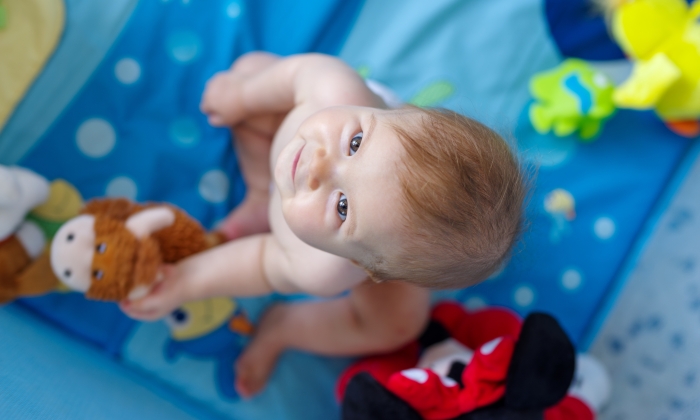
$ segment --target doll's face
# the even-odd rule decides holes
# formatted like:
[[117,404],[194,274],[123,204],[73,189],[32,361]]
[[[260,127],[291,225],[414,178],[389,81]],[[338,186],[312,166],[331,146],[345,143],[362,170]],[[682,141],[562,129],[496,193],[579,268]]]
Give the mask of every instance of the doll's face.
[[[88,298],[115,301],[145,293],[148,289],[137,287],[145,282],[140,281],[141,276],[148,280],[155,280],[157,268],[160,263],[160,250],[149,235],[174,223],[175,215],[172,210],[166,207],[153,207],[135,213],[125,220],[120,220],[102,215],[84,214],[76,217],[65,223],[56,233],[51,246],[51,265],[56,276],[71,289],[85,293]],[[137,288],[132,288],[136,283]]]
[[95,234],[94,225],[96,216],[85,214],[72,219],[63,225],[56,234],[52,242],[51,251],[51,263],[54,273],[65,285],[74,290],[85,293],[91,287],[91,279],[90,272],[94,252]]

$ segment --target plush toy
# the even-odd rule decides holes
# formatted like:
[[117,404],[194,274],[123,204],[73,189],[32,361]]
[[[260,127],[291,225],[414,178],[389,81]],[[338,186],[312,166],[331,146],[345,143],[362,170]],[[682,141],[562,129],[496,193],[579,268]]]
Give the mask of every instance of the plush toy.
[[615,110],[615,106],[612,99],[614,86],[610,80],[602,73],[596,70],[583,60],[569,59],[554,69],[534,75],[530,83],[530,90],[535,102],[529,107],[529,118],[535,130],[542,134],[553,131],[555,135],[562,137],[577,133],[582,140],[589,141],[593,139],[598,135],[605,120],[612,116]]
[[165,204],[138,204],[122,198],[93,200],[87,203],[80,215],[61,226],[51,244],[51,265],[56,276],[71,289],[82,292],[90,299],[114,301],[139,298],[147,294],[156,278],[158,267],[163,263],[173,263],[224,241],[220,234],[207,234],[198,222],[176,207]]
[[492,308],[469,313],[456,303],[441,303],[434,308],[429,326],[418,340],[391,354],[366,358],[351,366],[341,377],[338,388],[344,420],[375,419],[398,419],[407,420],[434,419],[487,420],[500,419],[591,420],[609,395],[609,380],[599,363],[586,356],[581,356],[573,383],[576,362],[573,345],[553,317],[540,313],[530,314],[523,324],[517,316],[508,310]]
[[700,40],[700,1],[695,1],[689,6],[685,0],[597,0],[607,9],[613,37],[634,64],[633,74],[615,90],[614,100],[618,107],[636,109],[653,109],[677,133],[691,137],[700,135]]
[[35,223],[27,219],[27,215],[31,209],[45,202],[49,196],[49,184],[46,179],[29,170],[15,166],[0,166],[0,303],[9,302],[21,296],[30,296],[43,294],[55,288],[58,283],[49,266],[49,258],[45,251],[46,238],[41,228]]

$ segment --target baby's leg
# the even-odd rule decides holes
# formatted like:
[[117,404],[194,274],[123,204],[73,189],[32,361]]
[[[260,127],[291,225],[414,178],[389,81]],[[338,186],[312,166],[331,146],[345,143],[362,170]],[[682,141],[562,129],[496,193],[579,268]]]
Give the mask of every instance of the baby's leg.
[[280,353],[289,348],[330,356],[353,356],[388,352],[397,349],[418,336],[428,321],[430,296],[428,290],[397,282],[388,282],[377,284],[368,281],[354,288],[348,296],[331,300],[275,305],[261,319],[255,335],[236,362],[236,388],[241,395],[250,396],[262,390],[274,368]]
[[[247,192],[243,201],[221,224],[218,228],[230,240],[249,235],[269,231],[268,215],[269,187],[271,181],[269,161],[269,157],[272,140],[276,131],[284,115],[264,115],[247,120],[236,126],[232,127],[234,144],[238,158],[239,165],[247,187]],[[278,61],[279,57],[271,54],[260,52],[253,52],[245,55],[236,60],[230,70],[231,74],[245,79]]]

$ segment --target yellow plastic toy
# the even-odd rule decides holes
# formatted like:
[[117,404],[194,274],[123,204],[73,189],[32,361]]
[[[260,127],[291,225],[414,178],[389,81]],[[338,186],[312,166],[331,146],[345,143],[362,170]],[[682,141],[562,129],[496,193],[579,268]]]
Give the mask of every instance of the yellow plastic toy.
[[0,129],[1,131],[14,109],[21,100],[52,54],[58,43],[63,32],[65,21],[65,7],[64,0],[0,0],[0,78],[2,85],[0,92]]
[[615,90],[613,98],[618,107],[634,109],[654,109],[673,131],[689,137],[700,135],[700,54],[700,0],[696,0],[689,6],[685,0],[599,0],[607,10],[613,36],[630,60],[634,62],[633,74]]

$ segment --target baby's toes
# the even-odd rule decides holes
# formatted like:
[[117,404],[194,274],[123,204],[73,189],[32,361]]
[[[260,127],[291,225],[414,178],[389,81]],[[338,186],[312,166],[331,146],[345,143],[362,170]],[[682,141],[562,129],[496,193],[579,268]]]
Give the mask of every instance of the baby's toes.
[[260,387],[256,378],[255,369],[255,365],[249,359],[242,356],[237,362],[235,366],[235,388],[238,393],[245,398],[250,398],[258,392]]
[[244,397],[250,397],[262,391],[267,382],[276,362],[276,357],[264,351],[246,351],[241,356],[236,363],[235,367],[236,375],[236,381],[235,386],[237,391]]

